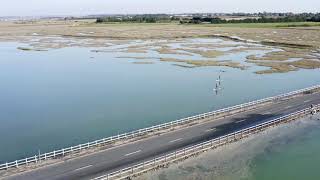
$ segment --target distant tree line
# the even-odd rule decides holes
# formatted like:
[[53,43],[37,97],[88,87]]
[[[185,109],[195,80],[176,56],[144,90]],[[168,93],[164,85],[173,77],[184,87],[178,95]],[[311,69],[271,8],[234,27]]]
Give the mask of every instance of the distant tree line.
[[128,23],[163,23],[176,21],[180,21],[181,24],[188,23],[193,24],[210,23],[214,24],[237,23],[269,23],[292,22],[304,22],[308,21],[313,22],[320,22],[320,13],[314,14],[316,13],[303,13],[299,14],[287,13],[279,13],[275,14],[265,13],[253,14],[255,15],[249,14],[245,14],[237,13],[239,14],[234,14],[230,17],[234,16],[239,17],[243,16],[243,19],[228,19],[230,20],[223,19],[218,16],[209,15],[205,16],[200,14],[195,14],[188,17],[184,17],[165,14],[154,14],[132,15],[124,15],[104,16],[96,18],[96,23],[119,23],[123,22]]
[[233,23],[272,23],[291,22],[308,22],[306,21],[313,22],[320,22],[320,13],[316,14],[313,14],[310,13],[306,14],[302,14],[289,16],[281,17],[265,17],[263,16],[259,18],[253,18],[237,19],[233,19],[229,20],[223,19],[216,17],[194,17],[190,20],[180,20],[181,25],[182,24],[187,23],[197,24],[206,23],[218,24]]
[[147,15],[143,15],[125,16],[117,16],[101,17],[97,18],[96,22],[99,23],[118,22],[137,23],[159,23],[164,22],[178,21],[180,20],[176,18],[165,14],[154,14],[156,15],[150,14],[151,15],[145,14]]
[[308,21],[315,22],[320,22],[320,13],[317,14],[313,16],[309,19],[308,20]]

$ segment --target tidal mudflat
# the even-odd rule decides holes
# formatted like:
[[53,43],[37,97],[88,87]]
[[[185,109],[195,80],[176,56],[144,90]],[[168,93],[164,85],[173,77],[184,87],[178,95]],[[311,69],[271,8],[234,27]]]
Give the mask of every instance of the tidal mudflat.
[[[178,61],[183,61],[188,64],[178,64],[179,67],[202,66],[219,66],[224,65],[237,68],[245,68],[245,66],[230,62],[194,62],[187,57],[193,54],[198,54],[205,58],[213,59],[226,54],[216,49],[221,48],[226,45],[207,43],[181,45],[184,47],[173,49],[167,46],[168,41],[175,42],[183,42],[185,38],[222,38],[239,42],[253,43],[268,46],[277,50],[258,56],[250,54],[246,58],[246,63],[253,63],[259,66],[267,67],[267,69],[255,72],[259,74],[284,73],[301,69],[315,69],[320,67],[319,57],[320,51],[320,44],[319,23],[277,23],[247,24],[195,25],[180,25],[172,23],[166,24],[97,24],[92,21],[47,21],[46,20],[33,22],[0,22],[0,40],[28,43],[33,48],[27,47],[20,47],[20,49],[41,51],[50,48],[77,47],[104,47],[118,45],[118,46],[125,45],[132,42],[137,39],[155,41],[146,45],[134,45],[126,49],[117,50],[129,53],[145,53],[153,47],[158,47],[155,51],[161,54],[168,54],[185,55],[184,59],[175,59],[170,57],[171,60]],[[235,48],[230,51],[235,52],[242,52],[253,49],[260,50],[266,50],[262,47],[247,47]],[[100,52],[109,50],[99,50]]]
[[[27,46],[18,47],[19,50],[26,51],[47,51],[51,49],[57,49],[65,47],[97,47],[91,52],[102,53],[120,53],[119,58],[124,58],[132,60],[151,59],[167,62],[173,62],[180,67],[224,66],[232,67],[234,68],[245,69],[251,66],[259,66],[266,67],[265,70],[256,71],[257,74],[283,73],[292,71],[296,71],[300,69],[315,69],[320,68],[320,56],[317,51],[311,52],[307,50],[291,47],[282,47],[266,45],[256,42],[236,41],[225,38],[183,38],[171,40],[151,39],[153,40],[124,40],[104,39],[100,40],[69,38],[64,38],[52,36],[50,37],[35,37],[30,43],[28,39],[21,42],[29,42]],[[233,55],[240,55],[246,54],[245,59],[241,59],[229,58]],[[140,62],[133,62],[136,64],[147,64]],[[150,61],[148,64],[152,64]]]
[[[247,62],[247,56],[253,55],[262,56],[269,52],[277,50],[277,48],[253,43],[238,42],[221,38],[182,38],[184,39],[148,40],[104,40],[107,45],[97,47],[75,46],[54,48],[50,47],[42,47],[42,51],[32,50],[40,48],[29,43],[7,42],[0,43],[0,79],[2,83],[0,109],[0,140],[3,144],[0,148],[0,161],[4,162],[34,155],[40,151],[45,152],[126,132],[225,107],[291,91],[320,83],[319,70],[315,69],[301,69],[291,72],[259,75],[254,72],[266,70],[266,67]],[[218,92],[214,92],[216,81],[220,74],[222,81],[222,89]],[[65,42],[71,39],[58,37],[47,37],[48,39]],[[74,43],[85,44],[88,39],[73,39]],[[142,51],[127,51],[131,48],[144,50]],[[164,47],[171,50],[160,51]],[[35,43],[43,38],[34,39]],[[204,48],[205,44],[212,44]]]

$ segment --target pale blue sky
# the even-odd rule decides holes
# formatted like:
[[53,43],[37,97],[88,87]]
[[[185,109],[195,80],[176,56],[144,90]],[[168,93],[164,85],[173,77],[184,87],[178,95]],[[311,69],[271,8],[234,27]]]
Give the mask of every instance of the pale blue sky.
[[320,12],[320,0],[1,0],[0,12],[0,16],[26,15],[30,16],[37,15],[80,15],[104,13],[108,14],[121,13],[171,13],[194,12],[192,13],[201,12],[259,12],[263,11],[274,12]]

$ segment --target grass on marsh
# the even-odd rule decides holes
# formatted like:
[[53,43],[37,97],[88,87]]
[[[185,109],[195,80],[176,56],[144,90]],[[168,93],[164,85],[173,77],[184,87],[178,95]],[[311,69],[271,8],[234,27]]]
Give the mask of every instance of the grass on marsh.
[[283,49],[283,51],[277,51],[269,52],[262,56],[263,57],[258,57],[254,55],[251,55],[247,56],[248,61],[249,60],[258,61],[286,61],[293,58],[297,58],[301,59],[304,58],[308,58],[308,56],[309,52],[305,51],[299,51],[299,49],[295,48],[296,49],[291,48],[293,49],[286,48],[288,49]]
[[319,60],[315,60],[303,59],[305,60],[300,60],[292,62],[258,62],[254,61],[253,63],[254,63],[260,66],[270,67],[270,69],[254,72],[257,74],[264,74],[279,73],[283,73],[287,72],[294,71],[298,70],[299,68],[306,69],[315,69],[320,68],[320,62]]

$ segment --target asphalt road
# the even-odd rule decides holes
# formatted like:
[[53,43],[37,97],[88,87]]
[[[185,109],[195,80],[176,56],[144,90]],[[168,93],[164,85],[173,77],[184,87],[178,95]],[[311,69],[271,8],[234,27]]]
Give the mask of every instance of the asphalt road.
[[197,125],[163,134],[158,136],[154,136],[140,141],[116,147],[100,152],[95,153],[87,156],[70,160],[54,165],[38,169],[17,175],[5,178],[9,180],[62,180],[85,179],[90,179],[107,173],[122,168],[168,153],[198,143],[212,139],[249,126],[267,121],[308,107],[312,104],[320,104],[320,93],[306,95],[264,106],[248,112],[244,112],[222,119],[218,119]]

